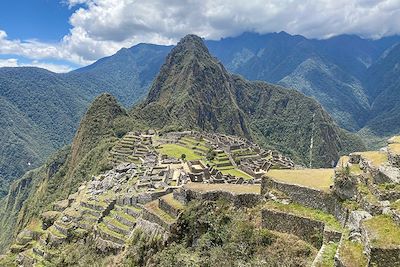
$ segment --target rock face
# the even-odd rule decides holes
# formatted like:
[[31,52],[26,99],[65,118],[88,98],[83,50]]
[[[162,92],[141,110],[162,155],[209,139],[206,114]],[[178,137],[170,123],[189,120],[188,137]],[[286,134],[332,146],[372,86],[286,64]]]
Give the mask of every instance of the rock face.
[[[275,146],[279,149],[284,148],[292,153],[294,158],[301,159],[307,164],[311,161],[312,166],[330,166],[332,162],[337,160],[340,151],[344,149],[347,138],[317,102],[295,91],[262,82],[250,82],[227,72],[223,65],[210,55],[201,38],[194,35],[188,35],[181,40],[168,56],[152,86],[146,100],[132,111],[132,115],[138,116],[153,127],[171,129],[177,128],[219,132],[241,136],[256,140],[262,143]],[[310,146],[312,151],[310,159]]]

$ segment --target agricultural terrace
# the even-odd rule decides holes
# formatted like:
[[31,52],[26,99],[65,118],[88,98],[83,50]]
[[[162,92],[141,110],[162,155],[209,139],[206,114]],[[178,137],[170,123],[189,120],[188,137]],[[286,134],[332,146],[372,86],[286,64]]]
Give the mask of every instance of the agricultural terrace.
[[333,183],[334,169],[293,169],[295,170],[287,169],[273,169],[266,174],[271,178],[275,180],[291,184],[295,184],[305,186],[316,189],[324,191],[329,191],[330,185],[334,184]]
[[388,161],[388,157],[387,153],[379,151],[368,151],[366,152],[360,152],[361,157],[367,160],[368,161],[370,161],[373,166],[377,167],[387,162]]
[[200,192],[218,191],[225,191],[230,192],[235,194],[252,193],[260,194],[261,190],[261,186],[259,184],[249,185],[226,184],[212,184],[194,183],[190,183],[185,185],[185,188]]

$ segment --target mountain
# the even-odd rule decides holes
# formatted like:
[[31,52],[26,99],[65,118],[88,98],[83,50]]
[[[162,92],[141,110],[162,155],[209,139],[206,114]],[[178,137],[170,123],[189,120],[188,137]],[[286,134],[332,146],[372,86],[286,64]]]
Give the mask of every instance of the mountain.
[[400,131],[400,43],[387,50],[377,62],[368,69],[367,76],[365,83],[365,87],[371,99],[371,111],[368,122],[365,127],[374,133],[389,135],[399,133]]
[[49,158],[46,162],[38,168],[28,172],[20,179],[14,182],[10,187],[7,197],[3,199],[4,203],[0,207],[0,226],[2,230],[0,233],[0,250],[3,250],[21,229],[27,225],[33,219],[38,218],[39,214],[45,210],[51,209],[54,201],[65,198],[70,194],[76,191],[83,181],[87,180],[93,175],[110,168],[108,161],[109,151],[115,142],[118,131],[118,122],[128,119],[126,111],[117,103],[115,98],[108,94],[103,94],[96,98],[87,111],[81,122],[78,130],[71,145],[60,150]]
[[[289,154],[304,164],[311,162],[312,166],[330,166],[331,162],[337,160],[341,151],[346,149],[343,139],[347,138],[317,102],[295,91],[262,82],[250,82],[238,76],[229,74],[221,63],[209,53],[201,38],[193,35],[188,35],[180,41],[168,56],[153,84],[145,101],[133,110],[132,114],[146,121],[151,127],[164,128],[168,130],[174,127],[181,129],[198,129],[204,131],[213,131],[237,135],[256,140],[259,144],[273,146]],[[313,145],[310,152],[310,143]]]
[[27,171],[41,165],[51,153],[70,142],[78,126],[84,111],[95,97],[103,92],[109,92],[116,96],[118,100],[126,106],[130,106],[146,95],[148,87],[165,59],[166,54],[170,51],[170,47],[142,44],[129,49],[123,49],[113,56],[101,59],[94,64],[66,74],[58,74],[42,69],[29,67],[15,68],[0,68],[0,197],[3,196],[9,183],[20,177]]
[[[395,106],[398,100],[396,85],[393,82],[393,88],[388,88],[391,80],[388,76],[396,77],[390,66],[395,66],[398,52],[394,47],[400,42],[400,36],[387,37],[377,40],[367,40],[354,35],[342,35],[323,40],[308,39],[302,36],[281,32],[266,34],[245,33],[235,37],[226,38],[216,41],[204,41],[209,51],[221,61],[229,72],[239,74],[250,80],[261,80],[282,85],[287,88],[295,89],[317,100],[341,127],[354,132],[359,131],[367,142],[374,139],[378,141],[374,146],[379,146],[388,134],[398,132]],[[145,97],[151,85],[172,46],[140,44],[129,48],[122,49],[114,55],[101,59],[89,66],[64,74],[56,74],[39,68],[0,68],[0,130],[0,197],[3,188],[29,170],[42,164],[50,154],[71,141],[83,112],[94,98],[102,92],[109,92],[128,108]]]

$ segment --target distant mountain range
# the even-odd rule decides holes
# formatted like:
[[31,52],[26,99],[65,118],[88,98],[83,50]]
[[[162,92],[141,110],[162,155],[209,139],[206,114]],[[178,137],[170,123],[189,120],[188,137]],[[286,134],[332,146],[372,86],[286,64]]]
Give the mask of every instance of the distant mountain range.
[[[324,40],[311,40],[299,35],[292,35],[282,32],[262,35],[251,33],[245,33],[237,37],[205,42],[211,54],[223,63],[228,71],[241,75],[250,80],[262,80],[292,88],[316,99],[340,126],[351,131],[358,131],[368,141],[400,132],[400,82],[399,77],[400,51],[400,36],[388,37],[377,40],[369,40],[351,35],[343,35]],[[46,157],[60,147],[70,142],[84,110],[95,97],[102,92],[110,92],[124,105],[128,107],[145,97],[152,82],[173,46],[140,44],[127,49],[122,49],[112,56],[101,59],[89,66],[64,74],[56,74],[39,68],[0,68],[0,162],[0,185],[19,177],[29,169],[40,165]]]

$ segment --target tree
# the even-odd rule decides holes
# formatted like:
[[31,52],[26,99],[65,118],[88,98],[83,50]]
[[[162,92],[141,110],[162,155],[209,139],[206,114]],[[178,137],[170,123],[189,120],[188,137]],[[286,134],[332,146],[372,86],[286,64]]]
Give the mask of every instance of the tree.
[[186,154],[182,154],[181,157],[182,160],[185,160],[186,158]]

